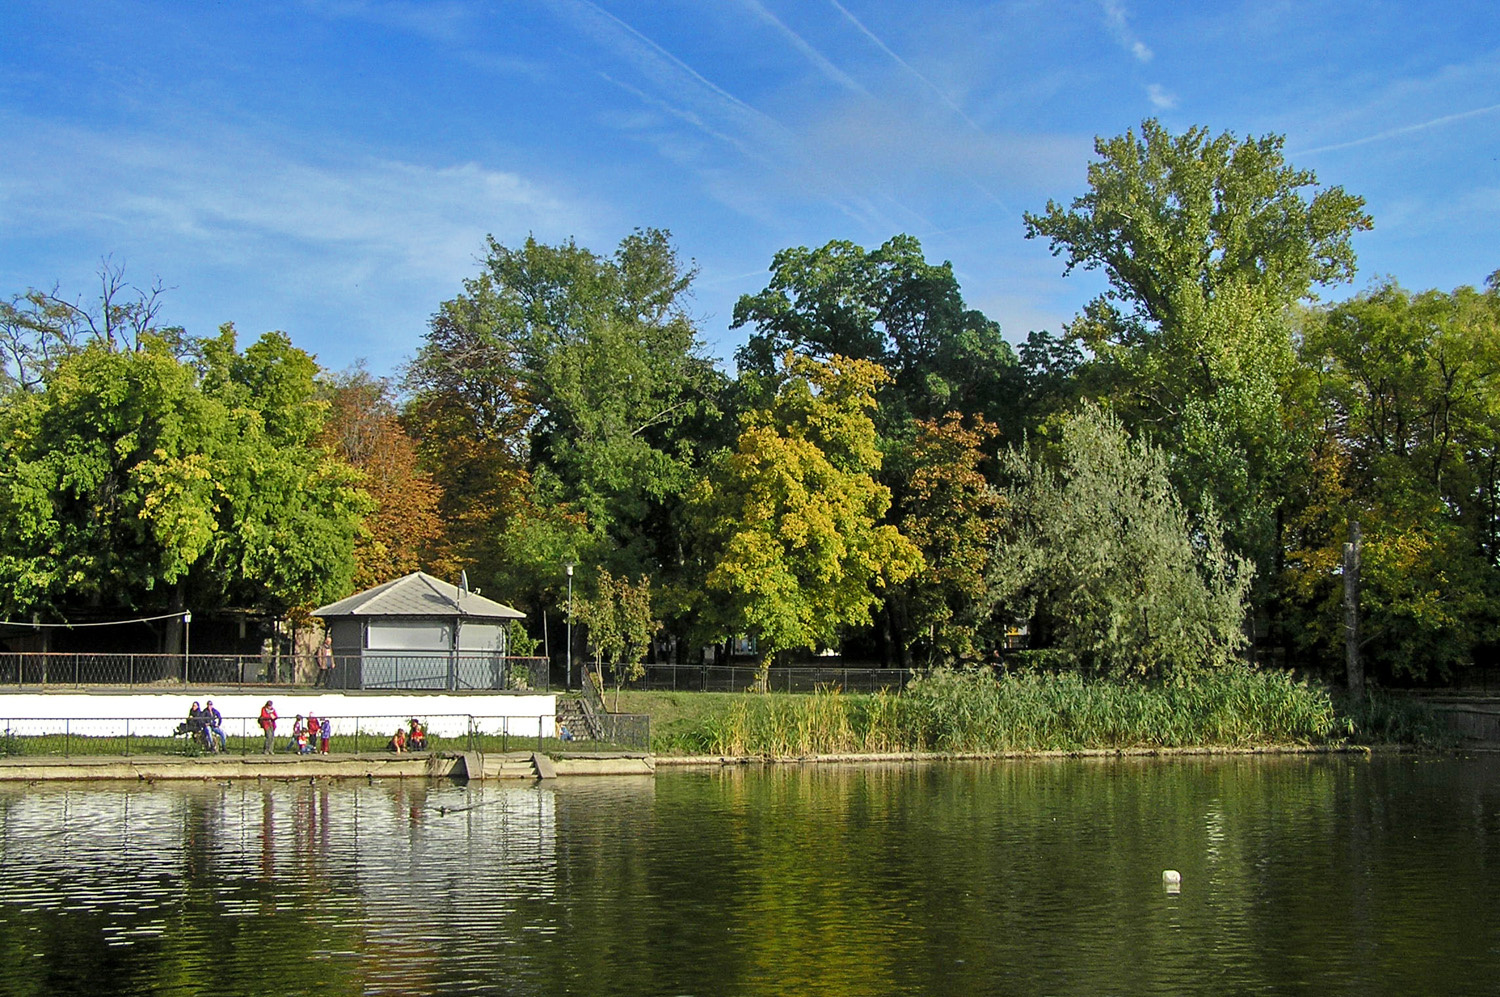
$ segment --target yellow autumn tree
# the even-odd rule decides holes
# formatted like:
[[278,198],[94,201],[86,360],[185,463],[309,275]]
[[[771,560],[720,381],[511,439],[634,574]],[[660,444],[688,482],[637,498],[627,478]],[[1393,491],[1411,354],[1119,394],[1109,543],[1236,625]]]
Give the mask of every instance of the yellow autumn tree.
[[875,391],[888,377],[877,364],[835,356],[824,362],[789,354],[782,363],[780,388],[769,406],[748,412],[734,450],[722,453],[689,499],[704,573],[699,618],[717,640],[741,634],[755,636],[763,670],[783,651],[831,645],[843,627],[868,623],[881,591],[910,577],[924,565],[920,551],[893,526],[880,524],[891,503],[890,490],[874,481],[881,459],[871,415]]

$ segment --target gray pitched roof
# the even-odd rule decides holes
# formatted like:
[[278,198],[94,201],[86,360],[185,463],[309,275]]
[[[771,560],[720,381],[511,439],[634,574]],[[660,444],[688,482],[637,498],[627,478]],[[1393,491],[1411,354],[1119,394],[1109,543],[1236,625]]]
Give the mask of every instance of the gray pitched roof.
[[344,616],[416,617],[460,617],[482,619],[523,619],[525,614],[513,608],[478,595],[471,591],[460,596],[459,589],[450,583],[418,571],[314,610],[313,615],[326,618]]

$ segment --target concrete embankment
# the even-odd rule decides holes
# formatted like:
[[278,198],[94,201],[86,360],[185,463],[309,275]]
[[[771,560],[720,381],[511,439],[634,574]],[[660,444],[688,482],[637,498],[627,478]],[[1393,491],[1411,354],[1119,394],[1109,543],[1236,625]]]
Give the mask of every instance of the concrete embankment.
[[252,779],[294,780],[301,779],[387,778],[536,779],[594,775],[650,775],[654,770],[654,759],[644,754],[583,753],[548,756],[528,752],[490,753],[435,752],[411,755],[371,754],[203,756],[142,756],[22,757],[0,758],[0,781],[105,780],[207,780],[228,781]]

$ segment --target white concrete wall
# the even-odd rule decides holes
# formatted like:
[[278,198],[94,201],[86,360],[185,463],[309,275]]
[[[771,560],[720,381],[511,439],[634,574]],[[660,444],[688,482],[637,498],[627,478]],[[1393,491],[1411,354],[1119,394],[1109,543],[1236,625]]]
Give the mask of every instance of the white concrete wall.
[[167,733],[186,716],[193,701],[205,704],[210,697],[224,717],[226,734],[260,734],[256,719],[263,704],[270,697],[279,716],[277,736],[288,737],[297,714],[332,718],[334,735],[360,733],[390,735],[411,716],[422,720],[434,736],[453,737],[466,733],[470,716],[482,732],[530,736],[554,734],[556,696],[552,694],[428,694],[315,692],[267,693],[263,690],[252,694],[55,692],[0,694],[0,725],[30,734],[72,732],[98,736],[125,735],[125,721],[158,720],[160,724],[131,723],[131,733]]

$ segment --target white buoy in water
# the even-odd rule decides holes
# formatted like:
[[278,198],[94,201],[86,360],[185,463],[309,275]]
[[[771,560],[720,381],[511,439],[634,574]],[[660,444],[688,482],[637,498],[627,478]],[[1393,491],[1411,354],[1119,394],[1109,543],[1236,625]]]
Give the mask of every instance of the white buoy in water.
[[1165,888],[1168,893],[1179,893],[1181,889],[1182,876],[1177,870],[1167,869],[1162,874],[1162,881]]

